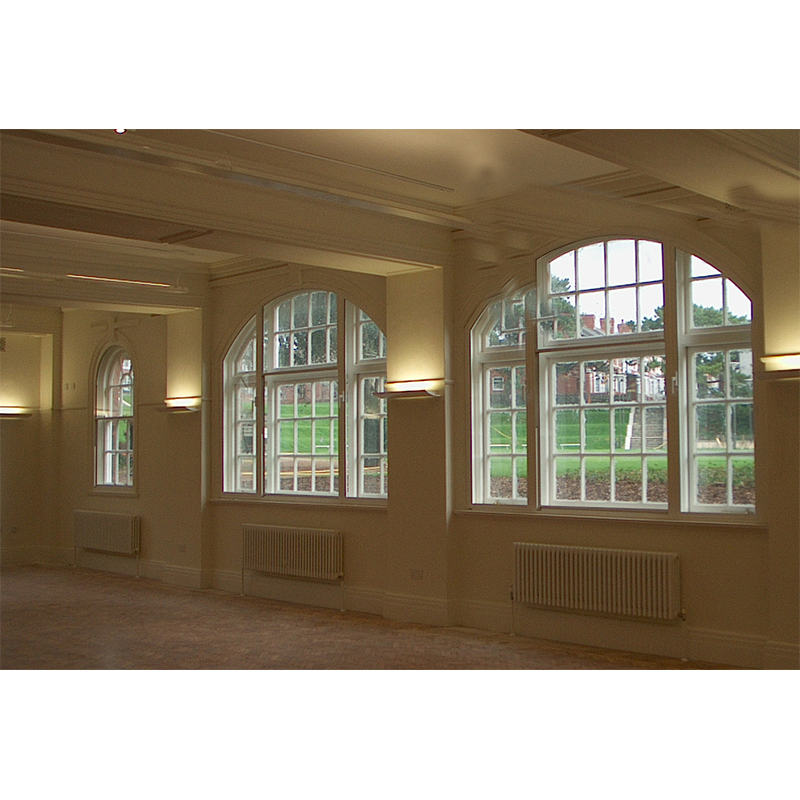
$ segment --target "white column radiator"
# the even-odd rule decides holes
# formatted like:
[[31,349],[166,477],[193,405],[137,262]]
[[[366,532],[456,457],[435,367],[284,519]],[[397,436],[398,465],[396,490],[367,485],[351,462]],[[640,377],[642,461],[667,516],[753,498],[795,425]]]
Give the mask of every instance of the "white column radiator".
[[75,510],[74,515],[74,547],[114,554],[131,555],[138,554],[140,549],[140,517],[124,514]]
[[677,554],[671,553],[520,543],[515,543],[515,574],[513,599],[521,603],[546,608],[665,620],[675,619],[681,612],[680,589],[680,562]]
[[332,581],[343,579],[343,555],[342,536],[341,531],[251,524],[243,524],[243,569],[262,572],[280,576]]

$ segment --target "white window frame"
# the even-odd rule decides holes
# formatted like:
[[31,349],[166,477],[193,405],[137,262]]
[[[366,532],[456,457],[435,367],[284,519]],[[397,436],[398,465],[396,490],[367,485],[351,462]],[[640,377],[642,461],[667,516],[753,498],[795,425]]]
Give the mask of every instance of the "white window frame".
[[[696,352],[748,351],[752,354],[751,325],[738,319],[731,325],[726,298],[733,291],[749,300],[741,288],[714,266],[722,282],[722,325],[693,328],[691,258],[697,258],[668,243],[647,237],[611,236],[572,243],[537,260],[538,309],[529,315],[526,344],[515,348],[486,348],[485,338],[495,321],[490,309],[499,301],[513,296],[512,291],[492,300],[471,330],[472,478],[472,501],[474,505],[519,505],[534,509],[583,508],[613,511],[714,514],[754,514],[755,505],[732,501],[731,458],[755,452],[735,450],[730,434],[726,440],[726,448],[720,455],[726,459],[728,479],[727,503],[700,503],[697,499],[697,451],[693,423],[697,402],[694,393],[693,359]],[[556,362],[626,359],[657,356],[664,359],[664,399],[651,404],[663,406],[667,427],[669,485],[666,491],[659,487],[652,502],[645,494],[638,502],[616,500],[611,487],[608,500],[556,499],[555,399],[552,374]],[[549,304],[550,288],[549,263],[579,248],[620,240],[652,242],[660,247],[663,255],[663,329],[611,333],[609,323],[595,325],[595,335],[581,329],[580,287],[572,288],[577,337],[552,340],[547,333],[553,324],[553,312]],[[527,364],[528,403],[528,497],[493,498],[489,489],[488,372],[492,365]],[[642,310],[638,288],[656,285],[657,281],[640,277],[637,254],[635,279],[620,288],[637,291],[637,324],[652,313]],[[648,453],[642,443],[642,487],[647,486]],[[610,479],[613,488],[615,455],[613,439],[609,445]],[[727,408],[739,403],[752,403],[752,398],[726,398]],[[649,404],[641,393],[635,407],[645,409]],[[614,291],[607,280],[597,293]],[[613,417],[615,399],[608,402]],[[678,430],[669,429],[678,420]],[[580,456],[586,456],[582,442]]]
[[[224,492],[259,497],[312,497],[332,499],[355,498],[385,500],[388,490],[388,458],[386,448],[386,401],[379,398],[364,397],[365,387],[384,388],[386,369],[386,337],[366,313],[334,292],[312,289],[283,296],[267,304],[245,324],[224,359]],[[337,321],[313,326],[316,331],[327,330],[327,353],[336,352],[336,362],[303,365],[279,364],[278,336],[275,330],[279,306],[304,294],[311,296],[320,292],[336,299]],[[274,402],[282,386],[324,383],[334,390],[338,405],[335,415],[311,416],[312,450],[316,450],[317,419],[330,426],[332,451],[326,469],[315,472],[326,459],[323,452],[300,453],[297,446],[300,416],[294,421],[295,453],[281,453],[281,426],[289,423],[289,418],[279,419],[279,403]],[[237,390],[242,386],[254,388],[256,401],[253,415],[243,420],[237,413]],[[372,419],[379,419],[379,453],[366,453],[365,425],[373,425]],[[256,353],[254,369],[246,372],[236,371],[241,356],[254,340]],[[253,429],[252,452],[242,452],[240,426],[251,424]],[[377,330],[377,350],[365,352],[364,329],[374,325],[372,341]],[[243,486],[240,479],[242,463],[254,471],[250,487]],[[325,489],[317,478],[323,474],[332,478]],[[365,479],[365,473],[377,471],[377,492],[374,480]],[[298,478],[301,460],[310,472]],[[291,488],[288,482],[290,460],[293,468]],[[262,331],[264,346],[259,346],[258,331]]]
[[[95,487],[110,487],[133,488],[135,481],[134,435],[137,428],[135,408],[135,373],[130,355],[122,347],[113,346],[105,352],[99,362],[95,385]],[[120,429],[124,423],[126,432],[125,447],[120,446]],[[120,383],[111,383],[118,369],[121,373]],[[123,366],[125,361],[131,366],[127,371]],[[127,463],[121,470],[121,460]]]

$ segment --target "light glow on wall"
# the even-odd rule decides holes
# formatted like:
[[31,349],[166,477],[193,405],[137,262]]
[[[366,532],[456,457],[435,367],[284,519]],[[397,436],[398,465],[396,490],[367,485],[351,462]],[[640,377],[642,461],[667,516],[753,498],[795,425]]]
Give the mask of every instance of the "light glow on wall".
[[771,372],[795,370],[800,370],[800,353],[764,356],[760,359],[764,365],[767,372]]

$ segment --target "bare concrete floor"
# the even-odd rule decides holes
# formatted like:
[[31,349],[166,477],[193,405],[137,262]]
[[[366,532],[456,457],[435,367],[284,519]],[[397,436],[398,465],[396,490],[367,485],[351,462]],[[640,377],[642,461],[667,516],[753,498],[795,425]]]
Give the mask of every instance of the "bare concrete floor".
[[35,566],[5,568],[0,575],[0,668],[8,670],[204,670],[208,669],[333,670],[646,670],[729,669],[725,666],[614,651],[459,628],[440,628],[396,622],[370,615],[313,608],[209,590],[191,590],[159,583],[79,568]]

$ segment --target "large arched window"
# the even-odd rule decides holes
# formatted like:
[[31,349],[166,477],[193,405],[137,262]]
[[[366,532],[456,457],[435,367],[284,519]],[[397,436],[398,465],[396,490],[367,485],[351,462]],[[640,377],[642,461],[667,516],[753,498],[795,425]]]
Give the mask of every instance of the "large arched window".
[[118,347],[113,347],[106,352],[100,362],[97,375],[95,415],[96,431],[95,484],[99,486],[134,486],[134,373],[131,359],[127,352]]
[[[750,338],[751,302],[733,282],[700,258],[649,240],[607,239],[556,252],[538,261],[538,309],[528,292],[527,322],[521,321],[522,293],[490,304],[473,329],[473,501],[477,503],[513,503],[540,506],[619,508],[659,510],[753,512],[755,504],[753,412],[753,362]],[[530,425],[536,447],[529,447],[519,432]],[[535,492],[528,484],[527,475],[536,475]],[[670,486],[669,476],[680,476],[679,486]],[[681,469],[670,468],[670,459],[677,460]],[[508,337],[509,326],[515,325],[519,331]]]
[[228,492],[262,495],[283,494],[378,498],[387,497],[388,471],[386,401],[376,396],[385,386],[386,339],[375,323],[360,309],[327,291],[306,291],[270,303],[248,321],[225,357],[225,462],[224,489]]

